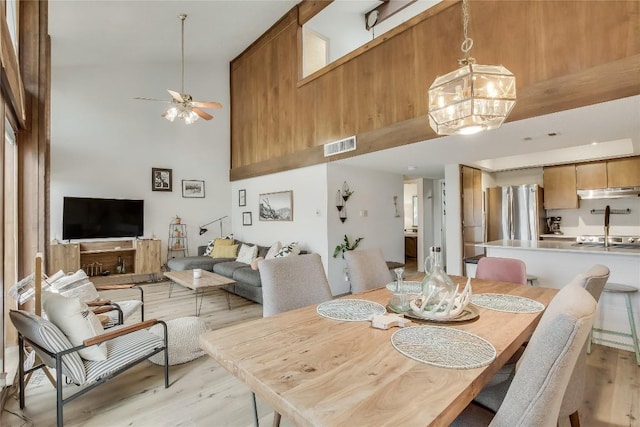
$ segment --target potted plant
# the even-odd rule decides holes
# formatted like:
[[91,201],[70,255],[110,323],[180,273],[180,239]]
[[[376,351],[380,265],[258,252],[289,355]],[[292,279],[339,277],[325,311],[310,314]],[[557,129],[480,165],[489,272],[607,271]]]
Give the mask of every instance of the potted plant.
[[336,246],[335,251],[334,249],[333,257],[336,258],[341,254],[344,259],[344,252],[349,251],[356,249],[363,237],[356,238],[351,244],[348,237],[345,233],[344,238],[342,243]]
[[174,221],[175,223],[176,224],[181,224],[181,219],[177,214]]

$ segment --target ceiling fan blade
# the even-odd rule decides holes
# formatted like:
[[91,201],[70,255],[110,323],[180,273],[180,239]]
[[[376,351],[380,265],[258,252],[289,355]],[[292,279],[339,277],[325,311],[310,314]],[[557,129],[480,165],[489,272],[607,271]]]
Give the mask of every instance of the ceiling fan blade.
[[200,108],[193,107],[192,110],[194,112],[199,116],[205,120],[210,120],[214,117],[213,116],[199,109]]
[[193,106],[201,108],[211,108],[218,109],[222,108],[222,105],[218,102],[203,102],[193,101],[192,104]]
[[169,90],[168,91],[173,98],[175,100],[181,103],[185,101],[184,100],[181,94],[175,91]]
[[172,101],[163,100],[157,99],[146,98],[140,97],[136,97],[133,99],[140,100],[151,101],[167,103],[171,103]]

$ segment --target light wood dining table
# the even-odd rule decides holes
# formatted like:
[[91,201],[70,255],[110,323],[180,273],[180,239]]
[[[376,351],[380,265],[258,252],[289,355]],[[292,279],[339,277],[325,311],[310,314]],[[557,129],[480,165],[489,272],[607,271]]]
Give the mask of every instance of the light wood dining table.
[[[390,338],[397,328],[385,330],[372,328],[370,322],[339,321],[319,316],[315,305],[209,332],[200,336],[200,345],[203,350],[287,419],[300,426],[448,426],[498,370],[532,334],[543,312],[528,314],[503,312],[478,307],[479,317],[473,321],[447,324],[417,321],[412,324],[444,325],[470,332],[489,341],[496,349],[496,359],[487,366],[470,369],[454,369],[438,367],[413,360],[397,351],[392,345]],[[548,288],[472,279],[473,293],[500,293],[528,297],[547,305],[559,290]],[[374,301],[386,306],[392,294],[385,287],[345,297]],[[451,276],[456,283],[464,284],[467,278]],[[247,411],[251,401],[247,396]]]

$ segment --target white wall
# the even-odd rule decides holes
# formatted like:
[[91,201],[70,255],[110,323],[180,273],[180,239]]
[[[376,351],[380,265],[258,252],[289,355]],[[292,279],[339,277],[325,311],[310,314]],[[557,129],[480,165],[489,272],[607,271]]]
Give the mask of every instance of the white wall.
[[446,215],[445,219],[446,237],[446,268],[448,274],[457,275],[462,275],[463,271],[462,254],[463,254],[462,245],[461,208],[460,196],[461,192],[460,173],[458,164],[449,164],[445,166],[446,193],[445,197]]
[[[403,176],[337,165],[332,163],[312,166],[259,177],[236,181],[231,184],[233,233],[236,239],[268,246],[278,241],[284,244],[297,241],[302,249],[320,254],[334,296],[349,292],[349,283],[344,280],[344,259],[332,257],[335,246],[341,243],[345,233],[352,240],[358,237],[364,237],[359,248],[381,247],[388,261],[404,261],[404,245],[402,211],[400,217],[395,217],[393,196],[403,197]],[[258,220],[258,197],[260,193],[293,190],[294,207],[293,222],[267,222]],[[348,216],[344,224],[340,221],[335,204],[335,195],[345,180],[354,192],[345,204]],[[238,206],[238,192],[242,189],[246,190],[247,207]],[[242,226],[242,212],[252,212],[252,226]]]
[[[359,237],[363,237],[358,249],[381,248],[387,261],[404,262],[404,245],[403,212],[400,212],[400,217],[395,217],[395,209],[392,196],[403,197],[403,177],[399,175],[328,163],[327,187],[329,196],[327,209],[328,215],[328,232],[329,268],[327,273],[334,295],[349,292],[349,283],[344,280],[345,260],[332,258],[334,248],[342,242],[345,234],[352,240]],[[333,196],[346,180],[353,193],[346,203],[348,217],[344,224],[340,221]]]
[[[302,249],[322,255],[326,270],[327,266],[326,255],[328,251],[326,239],[327,231],[327,206],[326,165],[322,164],[273,174],[231,182],[233,232],[236,239],[265,246],[269,246],[279,240],[283,245],[296,241]],[[258,202],[259,194],[283,191],[293,190],[293,221],[260,221],[258,215]],[[243,226],[242,212],[252,212],[252,226]],[[246,206],[238,206],[238,192],[242,189],[246,190]]]
[[[91,67],[56,68],[52,69],[51,123],[51,238],[62,239],[62,205],[64,196],[145,199],[145,238],[155,236],[163,241],[162,261],[166,260],[167,240],[170,220],[178,213],[188,226],[189,254],[196,254],[197,246],[208,242],[211,231],[203,236],[198,236],[198,226],[218,217],[230,214],[231,195],[229,179],[229,89],[228,63],[215,64],[190,64],[184,88],[198,100],[222,102],[224,109],[213,111],[214,119],[208,122],[201,120],[188,126],[181,122],[171,123],[159,116],[169,105],[159,102],[133,100],[134,96],[170,100],[166,89],[180,89],[179,64],[126,65]],[[173,192],[151,192],[151,167],[173,168]],[[180,182],[184,179],[205,180],[205,198],[182,198]],[[231,224],[227,223],[224,231],[230,230]]]

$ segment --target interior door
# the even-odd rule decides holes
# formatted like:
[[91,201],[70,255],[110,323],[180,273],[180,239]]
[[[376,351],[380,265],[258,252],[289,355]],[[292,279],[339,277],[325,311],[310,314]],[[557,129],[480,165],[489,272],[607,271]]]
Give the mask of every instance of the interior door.
[[484,238],[482,219],[482,179],[481,170],[462,165],[460,168],[461,180],[461,204],[462,208],[461,213],[462,234],[463,242],[463,259],[479,255],[484,253],[484,248],[474,246],[483,243]]

